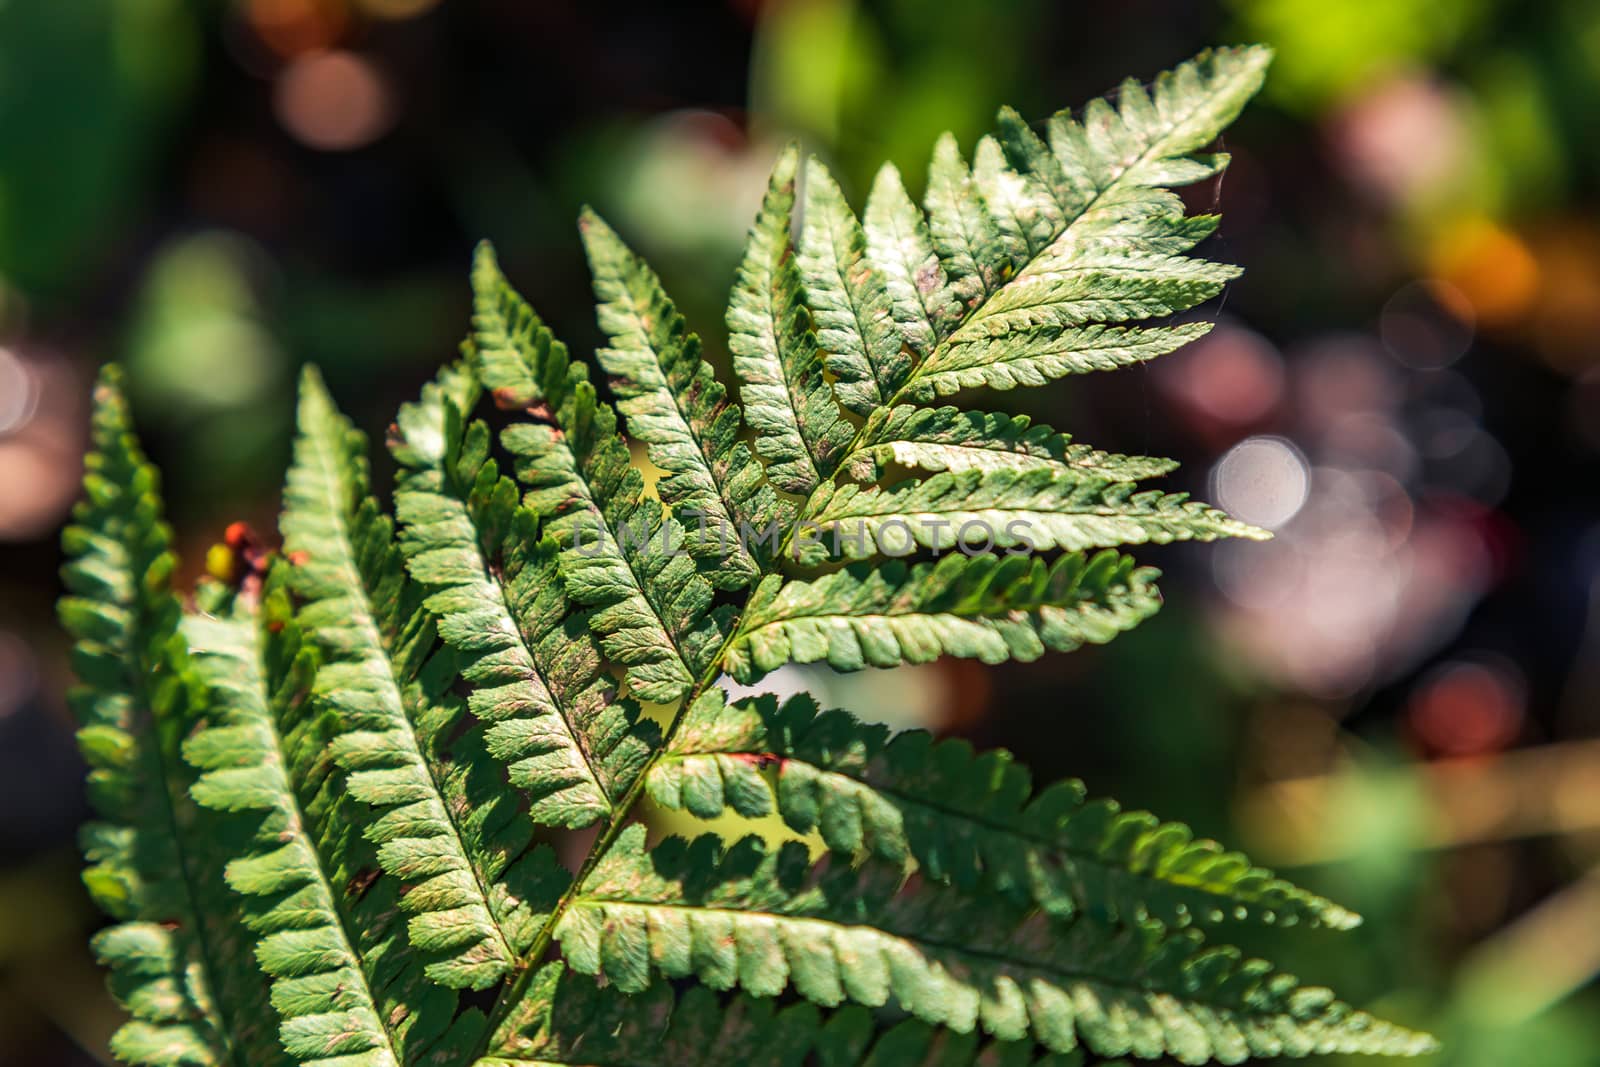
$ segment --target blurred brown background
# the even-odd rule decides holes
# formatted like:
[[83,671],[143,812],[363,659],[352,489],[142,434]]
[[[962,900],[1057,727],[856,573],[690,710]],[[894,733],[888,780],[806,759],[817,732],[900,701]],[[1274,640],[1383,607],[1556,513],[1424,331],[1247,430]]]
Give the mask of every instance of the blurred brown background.
[[1193,824],[1364,912],[1369,922],[1347,938],[1295,931],[1252,945],[1394,1017],[1441,1033],[1451,1067],[1600,1064],[1600,658],[1600,115],[1600,5],[1582,0],[1127,0],[1111,3],[747,0],[694,4],[435,0],[0,0],[0,1063],[41,1065],[101,1062],[115,1015],[82,944],[98,923],[78,885],[73,834],[85,811],[67,711],[64,642],[53,621],[58,530],[77,489],[89,375],[102,360],[125,360],[140,426],[165,473],[170,509],[191,572],[228,520],[272,529],[298,364],[319,362],[341,402],[372,432],[452,353],[466,325],[466,270],[473,241],[493,237],[510,274],[580,352],[598,339],[573,218],[587,200],[653,260],[714,351],[734,261],[777,146],[793,135],[830,162],[858,202],[879,160],[894,159],[917,187],[936,134],[951,127],[968,147],[1002,102],[1039,119],[1217,43],[1260,39],[1280,53],[1268,90],[1226,139],[1234,167],[1192,201],[1225,213],[1212,253],[1249,269],[1206,314],[1219,324],[1207,341],[1154,365],[997,398],[1100,447],[1183,458],[1176,481],[1279,533],[1275,542],[1141,553],[1168,571],[1163,615],[1105,649],[996,670],[957,662],[839,679],[781,671],[773,687],[813,686],[844,707],[1023,751],[1041,778],[1080,775],[1095,789]]

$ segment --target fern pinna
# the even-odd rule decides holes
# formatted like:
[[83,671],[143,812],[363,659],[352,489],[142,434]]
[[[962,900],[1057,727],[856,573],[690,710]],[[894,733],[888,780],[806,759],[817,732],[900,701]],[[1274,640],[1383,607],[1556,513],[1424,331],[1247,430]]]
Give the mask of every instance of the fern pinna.
[[[1216,175],[1226,158],[1202,152],[1260,85],[1266,52],[1218,50],[1036,130],[1008,110],[967,160],[950,137],[938,144],[920,207],[891,166],[880,171],[860,219],[820,162],[779,157],[726,312],[736,403],[652,271],[592,212],[580,219],[608,345],[598,354],[616,410],[481,247],[472,274],[474,321],[463,355],[397,415],[387,444],[398,469],[392,518],[370,494],[365,445],[312,371],[305,375],[277,554],[249,553],[180,602],[154,474],[137,449],[114,369],[99,384],[85,500],[69,533],[64,622],[78,639],[80,738],[101,820],[85,830],[86,884],[114,921],[94,942],[130,1020],[113,1039],[118,1057],[140,1065],[1082,1064],[1125,1055],[1195,1063],[1330,1052],[1420,1053],[1431,1040],[1372,1017],[1207,937],[1225,921],[1352,927],[1355,915],[1169,823],[1086,798],[1076,782],[1039,789],[1007,754],[885,730],[802,697],[730,699],[721,682],[753,683],[784,664],[824,662],[843,672],[959,655],[993,663],[1108,641],[1157,609],[1156,574],[1115,551],[1118,545],[1262,534],[1214,509],[1140,484],[1171,469],[1167,460],[1100,453],[1024,418],[941,403],[976,386],[1000,391],[1155,358],[1206,331],[1173,318],[1219,292],[1235,270],[1192,254],[1218,220],[1186,214],[1173,188]],[[763,835],[650,840],[649,807],[763,820]],[[648,492],[617,413],[662,476]],[[557,862],[560,835],[588,830],[578,862]],[[504,413],[498,434],[476,415],[489,398]]]

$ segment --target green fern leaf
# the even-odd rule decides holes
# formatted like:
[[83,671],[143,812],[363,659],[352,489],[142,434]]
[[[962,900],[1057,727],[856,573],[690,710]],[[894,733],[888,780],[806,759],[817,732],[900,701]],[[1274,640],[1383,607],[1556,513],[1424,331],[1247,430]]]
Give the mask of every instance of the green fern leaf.
[[686,1064],[720,1067],[751,1064],[801,1067],[821,1025],[820,1013],[808,1004],[777,1010],[771,1002],[738,996],[724,1006],[710,990],[695,987],[676,997],[668,984],[656,983],[639,996],[626,996],[567,970],[561,963],[545,965],[532,980],[517,1012],[510,1017],[490,1056],[478,1062],[477,1067],[545,1067],[604,1064],[610,1067],[675,1067]]
[[[332,1065],[458,1061],[481,1037],[482,1017],[459,1012],[458,995],[429,976],[443,953],[410,942],[404,894],[421,888],[380,872],[379,843],[363,832],[373,823],[368,806],[351,794],[348,774],[328,758],[329,743],[341,730],[313,695],[322,656],[303,631],[290,601],[291,568],[279,561],[267,573],[258,605],[220,603],[216,618],[187,620],[198,661],[211,687],[213,720],[186,744],[186,757],[205,772],[195,794],[204,803],[240,813],[247,831],[235,840],[227,880],[240,895],[245,921],[262,936],[256,951],[262,967],[275,978],[272,994],[284,1044],[299,1061],[320,1061]],[[518,894],[502,888],[492,903],[508,929],[538,927],[545,907],[568,883],[547,851],[521,866],[530,877],[505,879]],[[525,832],[526,820],[506,820],[502,807],[462,788],[459,774],[445,785],[446,803],[471,812],[463,833],[474,842],[484,841],[497,819]]]
[[87,824],[81,835],[86,861],[84,883],[98,906],[118,922],[94,937],[95,954],[110,971],[110,989],[131,1017],[114,1035],[111,1048],[122,1061],[146,1067],[285,1062],[273,1039],[265,982],[250,960],[251,936],[239,921],[222,873],[228,854],[219,836],[219,819],[189,801],[193,774],[180,757],[181,740],[203,710],[203,694],[193,677],[178,630],[181,609],[170,585],[174,565],[170,533],[162,519],[157,476],[137,446],[115,368],[105,370],[95,388],[91,450],[85,461],[84,498],[62,540],[69,562],[61,574],[69,595],[60,604],[61,621],[76,641],[72,660],[80,683],[69,696],[80,723],[79,748],[88,766],[89,798],[103,821]]
[[916,1020],[906,1020],[877,1032],[869,1014],[853,1006],[835,1011],[816,1040],[815,1057],[820,1067],[1131,1067],[1127,1061],[1096,1058],[1079,1049],[1064,1053],[1044,1051],[1031,1041],[986,1040],[976,1033],[957,1033],[945,1028],[931,1027]]
[[1103,643],[1151,616],[1160,606],[1152,569],[1136,569],[1131,559],[1106,550],[1090,560],[1079,554],[1062,556],[1051,565],[1038,558],[948,555],[934,564],[856,565],[809,582],[767,578],[753,595],[723,663],[735,680],[748,684],[787,662],[825,662],[840,672],[931,661],[945,654],[994,664],[1011,659],[1030,662],[1048,651],[1066,652],[1088,643]]
[[1008,333],[990,337],[974,327],[969,339],[941,350],[923,363],[903,395],[923,403],[970,388],[985,387],[1004,390],[1021,386],[1037,386],[1064,375],[1116,368],[1166,355],[1204,336],[1213,326],[1208,321],[1167,327],[1128,328],[1097,325],[1063,328],[1049,322],[1030,332],[1025,340]]
[[[926,220],[908,195],[898,171],[892,164],[886,164],[878,171],[863,214],[870,262],[885,276],[894,316],[904,342],[914,360],[926,357],[957,320],[961,311],[957,296],[949,287],[945,271],[936,253]],[[913,368],[908,363],[897,367],[886,402],[900,396]]]
[[834,178],[819,161],[811,159],[806,169],[806,197],[799,263],[806,300],[817,325],[819,346],[827,353],[824,363],[835,379],[834,390],[841,404],[852,412],[867,416],[889,400],[910,366],[893,319],[886,281],[867,258],[865,234]]
[[[863,851],[895,863],[914,857],[923,876],[973,892],[985,885],[1065,919],[1086,911],[1107,922],[1157,919],[1172,926],[1237,919],[1349,929],[1360,917],[1192,834],[1180,824],[1161,822],[1146,813],[1125,813],[1110,801],[1087,802],[1082,783],[1068,780],[1035,793],[1027,771],[1002,750],[978,754],[962,740],[937,742],[920,730],[895,735],[839,711],[819,712],[812,698],[796,695],[780,707],[772,696],[726,704],[720,693],[710,693],[693,706],[668,751],[651,772],[648,788],[654,802],[710,819],[729,809],[752,819],[777,812],[798,833],[818,831],[829,848],[847,855]],[[765,772],[768,762],[777,767],[775,780]]]
[[815,1042],[815,1058],[820,1067],[1130,1067],[1128,1061],[1097,1058],[1079,1049],[1064,1053],[1044,1051],[1032,1041],[986,1040],[976,1033],[957,1033],[946,1028],[932,1027],[913,1019],[903,1021],[885,1029],[874,1028],[870,1014],[853,1005],[833,1012]]
[[[1052,118],[1048,146],[1012,110],[1001,111],[998,136],[981,139],[970,179],[953,144],[941,144],[931,173],[929,207],[944,266],[954,282],[956,314],[924,315],[906,341],[925,356],[897,395],[923,402],[978,385],[1004,389],[1153,358],[1189,342],[1209,328],[1205,323],[1140,327],[1116,325],[1180,313],[1215,295],[1237,269],[1184,255],[1216,226],[1214,217],[1185,218],[1182,203],[1165,187],[1201,181],[1225,165],[1225,157],[1192,155],[1229,123],[1259,86],[1270,54],[1263,49],[1222,49],[1157,78],[1152,95],[1133,81],[1123,85],[1117,110],[1100,100],[1090,105],[1081,124],[1064,113]],[[929,268],[923,272],[928,292],[945,293],[943,277]],[[913,230],[922,214],[902,205],[898,227]],[[969,179],[981,202],[963,193]]]
[[739,435],[742,421],[738,407],[727,402],[725,390],[701,355],[699,338],[689,330],[653,271],[632,253],[600,218],[586,209],[579,221],[594,278],[601,325],[611,343],[596,356],[608,374],[631,433],[648,446],[650,460],[668,474],[657,485],[664,502],[699,520],[699,528],[686,547],[708,565],[709,577],[718,588],[733,589],[748,585],[762,570],[746,531],[759,531],[782,518],[783,507],[764,478],[759,464]]
[[417,886],[402,897],[414,945],[445,957],[430,965],[430,975],[447,984],[482,988],[503,975],[517,957],[486,900],[484,869],[469,856],[458,823],[441,798],[438,770],[428,759],[429,739],[419,721],[430,714],[417,677],[432,646],[432,625],[405,573],[388,521],[368,495],[364,439],[337,411],[315,371],[308,369],[302,381],[299,433],[286,489],[282,524],[295,593],[305,600],[301,623],[328,655],[316,679],[316,693],[341,726],[329,745],[330,757],[347,772],[350,793],[383,814],[364,831],[379,845],[378,855],[385,872]]
[[979,140],[974,153],[972,180],[995,225],[997,239],[993,246],[1002,256],[991,263],[991,269],[1013,276],[1044,250],[1059,233],[1062,222],[1050,193],[1028,174],[1015,172],[1006,164],[1004,152],[994,137],[986,135]]
[[1094,190],[1074,188],[1048,147],[1014,108],[1003,106],[997,114],[996,130],[991,139],[996,141],[1015,170],[1030,177],[1043,197],[1038,213],[1055,230],[1059,230],[1067,219],[1073,218],[1084,209],[1085,202],[1093,198]]
[[756,449],[767,462],[766,474],[775,487],[788,493],[807,494],[832,473],[854,433],[834,399],[801,296],[801,276],[790,237],[799,151],[792,145],[778,158],[762,206],[752,230],[727,311],[730,349],[747,421],[757,434]]
[[463,369],[451,367],[423,391],[422,401],[401,407],[389,448],[404,469],[396,485],[395,504],[408,570],[431,592],[424,605],[438,617],[439,635],[462,655],[461,675],[472,687],[468,707],[485,727],[484,744],[507,767],[511,782],[526,792],[534,822],[577,829],[614,813],[613,802],[624,791],[653,744],[655,727],[640,723],[633,703],[616,701],[585,615],[574,611],[557,576],[556,546],[538,535],[536,521],[519,507],[519,491],[489,456],[490,432],[482,422],[462,425],[477,400],[475,383]]
[[893,1004],[919,1019],[960,1032],[983,1031],[1006,1040],[1033,1038],[1052,1050],[1069,1053],[1081,1044],[1099,1055],[1172,1056],[1183,1063],[1238,1062],[1248,1057],[1329,1053],[1417,1054],[1433,1049],[1432,1039],[1377,1020],[1231,949],[1205,949],[1195,931],[1167,932],[1156,922],[1113,928],[1084,915],[1066,924],[1007,905],[998,897],[969,897],[924,881],[909,883],[899,865],[811,866],[804,845],[794,841],[772,852],[752,836],[724,850],[717,837],[671,838],[647,853],[642,826],[625,830],[584,884],[557,931],[568,962],[578,972],[603,975],[624,992],[648,989],[653,972],[671,978],[694,976],[710,987],[773,997],[788,988],[816,1004]]
[[1030,1042],[983,1042],[974,1034],[958,1034],[909,1019],[882,1031],[867,1010],[851,1005],[825,1014],[806,1002],[777,1007],[772,999],[737,995],[723,998],[700,986],[675,995],[670,985],[658,981],[632,997],[598,985],[557,963],[545,966],[530,983],[527,994],[492,1054],[476,1067],[547,1067],[602,1064],[614,1067],[805,1067],[969,1067],[1086,1067],[1083,1053],[1045,1054]]
[[805,562],[820,562],[833,553],[857,560],[879,554],[905,556],[917,546],[944,551],[963,545],[981,550],[994,547],[1044,551],[1056,548],[1071,551],[1120,545],[1240,537],[1266,539],[1266,533],[1179,493],[1136,492],[1133,485],[1063,474],[1049,469],[973,469],[936,474],[924,481],[907,481],[886,489],[846,484],[817,493],[807,520],[815,526],[812,536],[795,542],[795,556]]
[[631,690],[643,699],[668,702],[681,697],[709,664],[722,640],[726,614],[712,611],[713,589],[682,550],[688,535],[673,514],[643,496],[643,482],[619,434],[614,411],[599,401],[582,365],[570,363],[565,350],[501,273],[487,244],[480,247],[474,270],[474,356],[477,373],[502,406],[527,409],[545,420],[517,423],[502,433],[502,444],[519,459],[517,475],[529,488],[523,501],[561,548],[561,574],[571,597],[594,609],[589,621],[607,656],[626,667]]
[[930,167],[925,203],[933,246],[947,274],[950,291],[963,317],[999,287],[1010,272],[1008,262],[1010,256],[1000,230],[978,192],[970,170],[953,135],[946,133],[938,139]]
[[862,481],[879,481],[889,464],[931,471],[1043,468],[1116,482],[1141,480],[1164,475],[1176,469],[1177,463],[1166,459],[1105,453],[1073,442],[1070,436],[1033,423],[1027,417],[964,410],[954,407],[929,408],[905,405],[880,409],[866,422],[850,473]]
[[202,773],[191,792],[198,803],[223,812],[262,814],[256,826],[237,843],[240,853],[226,866],[228,884],[248,898],[244,921],[261,936],[255,952],[262,967],[275,981],[271,998],[284,1019],[280,1034],[285,1049],[302,1064],[340,1063],[343,1056],[360,1056],[374,1067],[390,1067],[404,1061],[399,1041],[385,1025],[336,902],[336,892],[325,873],[290,781],[268,700],[254,619],[242,610],[233,618],[190,617],[185,626],[198,669],[212,696],[210,724],[184,743],[185,758]]

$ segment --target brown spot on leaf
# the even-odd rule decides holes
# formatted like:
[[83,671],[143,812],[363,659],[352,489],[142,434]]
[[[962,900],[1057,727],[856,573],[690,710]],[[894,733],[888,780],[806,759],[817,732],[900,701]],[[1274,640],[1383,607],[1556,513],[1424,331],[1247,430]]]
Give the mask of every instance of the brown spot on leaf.
[[491,395],[496,407],[502,410],[516,410],[525,406],[528,401],[521,393],[509,386],[503,386],[492,391]]
[[354,901],[362,899],[381,874],[378,869],[372,868],[364,868],[351,877],[345,888],[345,895]]

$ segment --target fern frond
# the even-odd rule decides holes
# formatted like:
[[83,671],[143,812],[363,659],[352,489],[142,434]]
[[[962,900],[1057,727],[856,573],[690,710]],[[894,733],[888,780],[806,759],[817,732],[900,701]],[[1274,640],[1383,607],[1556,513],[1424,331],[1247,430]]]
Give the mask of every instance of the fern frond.
[[758,531],[779,520],[784,510],[747,445],[739,437],[742,421],[739,407],[728,402],[725,389],[701,354],[701,345],[649,266],[631,252],[599,217],[587,209],[579,219],[599,304],[600,324],[611,344],[596,354],[610,380],[631,434],[647,445],[651,461],[667,473],[656,485],[663,501],[700,521],[700,531],[688,541],[688,549],[709,565],[708,572],[715,586],[729,590],[750,584],[761,572],[761,562],[752,553],[751,537],[741,536],[741,526]]
[[556,546],[539,536],[535,519],[519,506],[519,492],[490,456],[490,432],[482,421],[463,425],[477,398],[476,385],[464,369],[452,366],[424,390],[420,401],[400,408],[389,447],[403,469],[394,492],[401,548],[411,575],[431,591],[424,604],[437,617],[440,636],[461,655],[460,674],[472,687],[468,707],[483,725],[485,748],[507,765],[510,781],[527,795],[534,822],[577,829],[614,814],[614,805],[654,743],[655,727],[641,721],[632,701],[617,701],[584,613],[574,611],[557,576]]
[[480,246],[474,269],[474,361],[480,377],[502,406],[526,408],[545,420],[517,423],[502,433],[502,444],[518,458],[517,475],[529,488],[523,501],[561,548],[561,575],[572,598],[595,609],[589,620],[607,656],[625,667],[632,692],[645,699],[667,703],[682,696],[708,665],[723,637],[724,615],[712,611],[713,590],[683,550],[687,535],[677,518],[644,496],[642,476],[632,466],[612,409],[598,400],[583,365],[570,362],[565,349],[501,273],[488,244]]
[[699,985],[675,994],[668,983],[656,982],[641,994],[624,995],[554,963],[543,968],[530,983],[527,994],[490,1056],[478,1062],[477,1067],[546,1067],[605,1064],[609,1067],[786,1067],[949,1067],[1087,1067],[1082,1051],[1065,1054],[1043,1053],[1031,1042],[984,1042],[973,1034],[958,1034],[910,1019],[881,1030],[868,1011],[853,1004],[825,1014],[804,1002],[779,1007],[770,999],[738,994],[722,997]]
[[80,724],[78,746],[88,766],[88,795],[101,820],[85,826],[80,837],[87,864],[82,878],[93,900],[118,923],[95,935],[94,953],[110,971],[110,989],[131,1017],[113,1036],[112,1049],[123,1062],[149,1067],[285,1062],[273,1037],[265,982],[250,958],[251,935],[240,923],[222,872],[229,855],[213,814],[195,807],[187,794],[194,777],[180,755],[182,739],[205,708],[178,631],[181,609],[170,584],[175,563],[169,531],[162,518],[157,476],[136,443],[116,369],[107,368],[96,386],[82,501],[62,539],[68,562],[61,574],[68,593],[59,606],[62,623],[76,641],[72,661],[80,684],[68,695]]
[[810,696],[795,696],[780,706],[770,695],[729,704],[712,692],[696,703],[647,782],[651,798],[661,806],[711,819],[728,808],[751,819],[777,813],[800,834],[817,830],[830,849],[847,855],[864,852],[898,864],[914,858],[923,876],[971,892],[984,885],[1065,919],[1085,911],[1108,922],[1156,919],[1173,926],[1233,919],[1347,929],[1360,923],[1358,915],[1251,865],[1247,858],[1143,812],[1123,812],[1113,801],[1087,801],[1082,782],[1066,781],[1035,792],[1028,771],[1002,750],[978,753],[961,740],[936,741],[922,730],[895,734],[838,710],[820,712]]
[[[1039,789],[1008,754],[866,724],[805,697],[729,701],[724,689],[793,662],[851,671],[957,656],[994,664],[1111,640],[1158,608],[1155,574],[1114,546],[1266,534],[1202,504],[1138,486],[1172,463],[1096,451],[1028,418],[933,403],[968,387],[1008,388],[1149,359],[1205,332],[1178,319],[1237,273],[1194,253],[1218,219],[1188,215],[1173,188],[1217,174],[1226,157],[1200,154],[1261,82],[1264,49],[1211,52],[1038,133],[1008,108],[967,159],[949,135],[936,146],[921,207],[885,166],[858,218],[827,169],[812,160],[800,233],[794,231],[798,151],[778,157],[728,304],[729,347],[745,410],[730,399],[657,275],[590,211],[580,221],[608,346],[598,355],[633,435],[481,245],[473,266],[473,329],[462,355],[399,412],[386,443],[398,466],[393,521],[371,495],[364,439],[307,370],[278,556],[230,528],[231,587],[204,581],[184,619],[152,472],[135,445],[113,375],[101,382],[61,617],[78,641],[80,739],[101,821],[84,832],[89,891],[118,922],[94,942],[132,1019],[113,1040],[117,1055],[141,1067],[672,1067],[687,1063],[784,1067],[1088,1067],[1106,1055],[1236,1063],[1253,1056],[1428,1052],[1434,1044],[1204,938],[1232,921],[1349,928],[1357,916],[1172,823],[1088,798],[1076,780]],[[775,838],[647,840],[649,812],[664,808],[707,819],[782,820]],[[485,390],[511,419],[498,438],[515,467],[504,471],[488,423],[472,417]],[[636,442],[664,474],[651,491],[634,463]],[[550,841],[579,847],[568,870]]]
[[440,958],[429,966],[429,975],[446,984],[482,988],[504,974],[517,957],[487,898],[484,857],[470,855],[456,818],[441,795],[438,767],[430,763],[428,748],[450,727],[450,709],[429,707],[418,678],[433,645],[432,619],[421,609],[419,589],[408,583],[390,523],[368,494],[364,439],[336,409],[314,370],[308,369],[302,380],[299,431],[286,488],[282,525],[294,591],[305,601],[300,622],[328,657],[317,673],[315,695],[339,724],[328,754],[347,773],[349,792],[381,813],[364,831],[376,843],[383,870],[412,886],[402,897],[413,945]]
[[1056,548],[1071,551],[1120,545],[1240,537],[1265,540],[1268,534],[1203,503],[1189,501],[1186,494],[1136,490],[1132,484],[1064,474],[1052,469],[1001,469],[942,472],[922,481],[906,481],[885,489],[849,484],[825,488],[813,497],[812,511],[805,517],[821,532],[794,545],[797,559],[816,563],[833,554],[856,560],[880,553],[903,557],[917,546],[944,551],[964,543],[973,548],[997,547],[1044,551]]
[[851,474],[862,481],[878,481],[889,464],[937,472],[976,469],[1047,469],[1113,481],[1136,481],[1171,473],[1178,465],[1169,459],[1106,453],[1072,441],[1071,437],[1043,425],[1033,425],[1028,416],[969,411],[954,407],[930,408],[902,405],[876,411],[864,427],[858,448],[853,455]]
[[934,564],[858,564],[808,582],[770,577],[754,592],[723,663],[737,682],[749,683],[788,662],[825,662],[840,672],[931,661],[945,654],[991,663],[1035,660],[1046,651],[1068,652],[1086,643],[1103,643],[1152,615],[1161,606],[1151,569],[1136,569],[1132,559],[1107,550],[1090,559],[1080,554],[1065,555],[1050,564],[1035,557],[949,554]]
[[[1214,216],[1186,217],[1181,201],[1167,188],[1209,178],[1225,165],[1226,157],[1193,155],[1228,124],[1260,85],[1270,55],[1265,49],[1218,49],[1157,78],[1151,92],[1131,80],[1121,88],[1116,109],[1103,100],[1090,104],[1081,123],[1063,111],[1051,120],[1048,146],[1013,110],[1002,110],[996,134],[980,140],[970,174],[952,142],[941,142],[929,175],[929,221],[908,201],[891,173],[881,179],[882,195],[897,211],[868,211],[868,245],[909,243],[898,311],[915,305],[908,294],[928,294],[940,304],[911,321],[905,340],[923,356],[897,396],[922,402],[972,387],[1008,388],[1041,384],[1055,377],[1142,361],[1172,351],[1204,333],[1209,324],[1121,325],[1181,313],[1216,295],[1238,270],[1185,254],[1216,226]],[[936,259],[932,239],[906,238],[929,230],[938,236]]]
[[748,241],[727,311],[729,346],[748,423],[756,433],[756,450],[767,462],[766,475],[780,491],[807,494],[834,471],[855,430],[843,416],[824,374],[824,367],[801,294],[802,283],[791,236],[799,151],[792,144],[780,155]]
[[624,992],[648,989],[652,975],[695,977],[710,987],[772,997],[788,988],[816,1004],[893,1004],[925,1022],[968,1033],[976,1028],[1008,1041],[1031,1037],[1052,1050],[1068,1053],[1081,1045],[1100,1055],[1172,1056],[1184,1063],[1239,1062],[1247,1057],[1359,1052],[1410,1055],[1433,1050],[1431,1039],[1373,1018],[1231,949],[1205,949],[1194,930],[1169,933],[1155,922],[1113,928],[1084,915],[1067,924],[1005,904],[1001,898],[974,898],[906,876],[898,865],[812,866],[798,841],[770,851],[753,836],[725,849],[717,837],[671,838],[647,853],[643,827],[625,830],[585,882],[557,931],[569,965],[579,972],[603,975]]
[[903,349],[894,323],[886,281],[867,257],[865,234],[836,181],[821,162],[813,158],[807,163],[805,203],[799,262],[805,298],[817,325],[817,343],[825,353],[825,365],[835,378],[834,391],[841,404],[853,413],[868,415],[887,402],[910,367],[910,356]]

